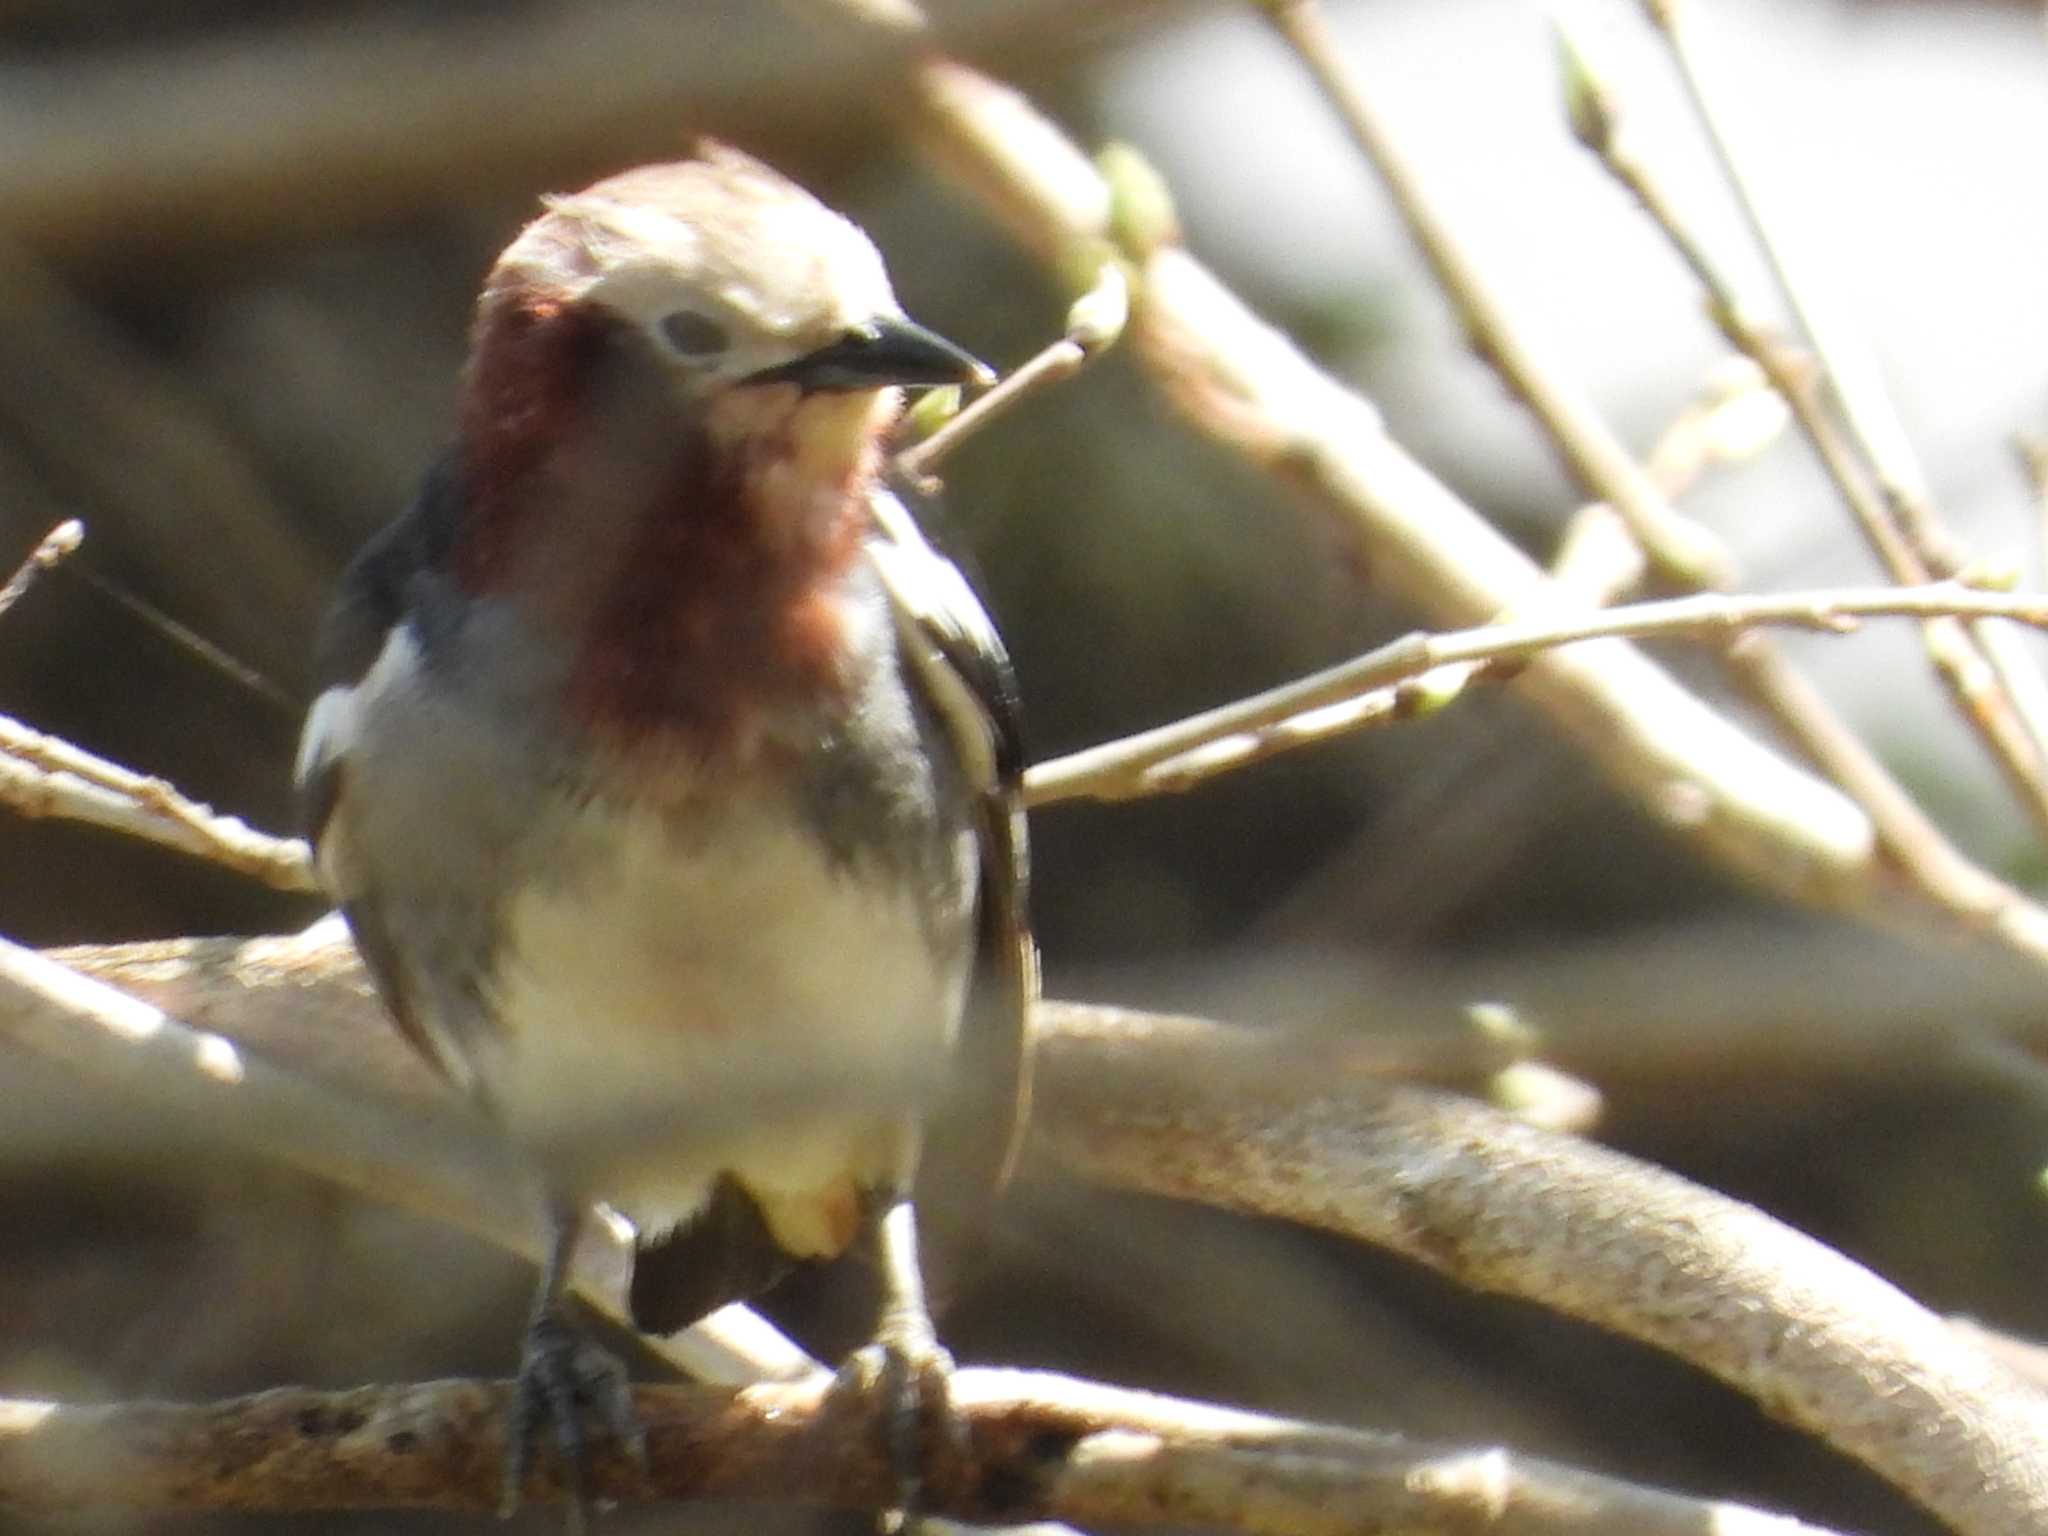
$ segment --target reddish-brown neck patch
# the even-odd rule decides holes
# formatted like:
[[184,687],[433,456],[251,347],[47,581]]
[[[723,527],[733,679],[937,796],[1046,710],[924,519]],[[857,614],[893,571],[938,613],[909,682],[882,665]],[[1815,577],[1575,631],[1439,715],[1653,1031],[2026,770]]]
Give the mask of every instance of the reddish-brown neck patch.
[[455,575],[472,591],[490,591],[502,583],[525,521],[538,513],[535,483],[556,445],[576,430],[598,358],[613,339],[618,323],[600,312],[535,293],[507,293],[486,304],[479,316],[457,415],[467,498],[463,532],[455,551]]
[[566,724],[628,751],[643,744],[679,746],[698,758],[730,757],[751,751],[777,712],[832,702],[846,688],[845,623],[839,591],[866,526],[865,493],[875,462],[874,446],[825,400],[800,405],[793,389],[735,390],[709,412],[689,409],[676,397],[658,359],[613,319],[541,299],[505,296],[481,321],[461,413],[469,508],[454,553],[454,575],[470,592],[515,598],[535,621],[557,632],[572,658],[562,700]]
[[838,586],[857,550],[864,514],[850,495],[821,536],[791,543],[776,535],[751,491],[761,468],[755,455],[717,449],[701,434],[676,455],[673,478],[640,525],[582,636],[567,703],[580,723],[627,745],[651,738],[677,738],[702,757],[746,754],[776,712],[836,700],[849,682],[844,665],[845,626]]

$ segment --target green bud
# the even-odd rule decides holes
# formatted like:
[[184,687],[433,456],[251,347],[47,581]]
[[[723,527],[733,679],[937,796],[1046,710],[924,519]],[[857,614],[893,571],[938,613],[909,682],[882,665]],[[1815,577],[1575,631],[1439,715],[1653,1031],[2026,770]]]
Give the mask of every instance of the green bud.
[[1096,157],[1097,168],[1109,185],[1111,196],[1111,233],[1121,248],[1134,259],[1142,261],[1162,246],[1179,243],[1181,232],[1171,194],[1163,177],[1137,149],[1119,141],[1106,144]]
[[1562,17],[1553,17],[1553,34],[1566,114],[1573,133],[1582,145],[1597,155],[1605,155],[1612,144],[1617,122],[1613,94],[1594,67]]
[[962,391],[958,385],[947,385],[926,390],[909,409],[908,416],[911,434],[916,441],[922,441],[931,436],[960,411]]

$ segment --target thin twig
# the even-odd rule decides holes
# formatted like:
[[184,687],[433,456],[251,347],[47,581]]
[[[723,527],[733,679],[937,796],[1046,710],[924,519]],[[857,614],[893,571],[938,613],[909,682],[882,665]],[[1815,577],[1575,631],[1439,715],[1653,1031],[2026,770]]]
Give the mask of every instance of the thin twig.
[[[0,192],[0,355],[34,364],[0,369],[0,411],[12,449],[27,455],[40,482],[57,489],[63,507],[89,517],[95,547],[66,577],[117,550],[123,569],[143,577],[158,607],[173,612],[227,653],[274,676],[292,676],[304,660],[302,642],[278,616],[316,612],[328,579],[285,505],[272,491],[244,441],[225,428],[217,401],[90,303],[74,285],[15,245],[11,234],[16,208]],[[0,139],[9,139],[21,103],[14,80],[0,95]],[[0,167],[0,183],[20,168],[9,156]]]
[[64,741],[35,731],[10,717],[0,716],[0,804],[25,817],[74,820],[120,832],[227,867],[281,890],[306,893],[318,889],[304,842],[272,837],[187,798],[164,781],[136,773]]
[[[1643,462],[1644,471],[1673,506],[1674,519],[1691,521],[1675,501],[1712,468],[1754,458],[1776,440],[1789,418],[1778,396],[1749,359],[1734,356],[1714,371],[1698,397],[1687,405],[1659,436]],[[1551,560],[1552,579],[1586,604],[1601,607],[1638,587],[1649,562],[1626,522],[1605,502],[1584,505],[1567,523]],[[1698,524],[1699,537],[1713,537],[1711,531]]]
[[[1935,570],[1904,532],[1868,469],[1820,401],[1813,369],[1802,364],[1785,344],[1753,318],[1736,288],[1691,229],[1658,179],[1624,144],[1612,86],[1582,73],[1570,100],[1572,124],[1582,142],[1646,211],[1706,293],[1710,314],[1726,339],[1760,366],[1785,399],[1795,419],[1890,578],[1905,585],[1928,582]],[[1927,623],[1923,639],[1939,678],[1984,743],[2038,829],[2048,834],[2048,770],[2033,734],[1970,629],[1952,619]]]
[[[949,1394],[962,1438],[934,1437],[923,1488],[928,1513],[1003,1525],[1054,1518],[1122,1529],[1203,1527],[1260,1536],[1340,1536],[1366,1530],[1464,1536],[1480,1517],[1495,1536],[1693,1536],[1710,1529],[1778,1536],[1829,1536],[1817,1526],[1728,1503],[1686,1498],[1493,1448],[1416,1442],[1393,1436],[1319,1426],[1035,1372],[970,1368],[953,1374]],[[335,1392],[283,1389],[214,1403],[77,1406],[0,1399],[0,1508],[65,1512],[126,1507],[156,1514],[210,1510],[274,1514],[369,1509],[489,1510],[499,1498],[493,1447],[506,1421],[511,1384],[446,1381]],[[884,1508],[895,1492],[877,1403],[816,1380],[723,1390],[677,1386],[637,1387],[633,1407],[648,1440],[645,1468],[613,1453],[594,1460],[588,1492],[622,1504],[712,1498],[855,1510]],[[555,1506],[565,1495],[552,1457],[529,1478],[523,1502]]]
[[[1916,588],[1846,589],[1761,597],[1702,594],[1556,618],[1494,624],[1443,636],[1416,632],[1362,656],[1246,699],[1038,765],[1026,775],[1026,803],[1035,808],[1074,798],[1121,799],[1185,787],[1241,762],[1269,731],[1283,734],[1289,747],[1324,739],[1396,710],[1442,706],[1479,668],[1593,640],[1636,639],[1677,634],[1714,637],[1769,624],[1842,632],[1862,617],[1973,614],[2013,618],[2039,626],[2048,625],[2048,596],[1980,592],[1947,583]],[[1387,691],[1420,682],[1428,697],[1401,699]]]
[[939,461],[966,440],[1028,396],[1046,386],[1075,376],[1089,359],[1086,350],[1071,339],[1062,336],[1005,376],[1000,382],[970,403],[930,436],[897,454],[893,469],[926,493],[935,493],[939,488],[934,471]]
[[0,584],[0,615],[4,615],[27,591],[41,573],[54,567],[78,549],[84,537],[84,525],[76,519],[69,519],[53,527],[4,584]]
[[2034,503],[2036,549],[2033,567],[2036,572],[2048,572],[2048,434],[2028,431],[2014,433],[2013,447],[2020,467],[2030,488]]
[[1528,407],[1584,490],[1616,508],[1660,570],[1689,587],[1719,588],[1727,585],[1728,556],[1720,541],[1698,525],[1676,515],[1661,492],[1582,394],[1564,383],[1565,373],[1537,356],[1432,205],[1383,124],[1379,123],[1333,41],[1316,0],[1253,0],[1307,69],[1353,141],[1380,177],[1410,233],[1458,313],[1473,348]]
[[1802,751],[1866,810],[1899,871],[1925,895],[1972,927],[1988,927],[2022,949],[2032,949],[2048,938],[2048,911],[1962,853],[1923,810],[1866,743],[1768,637],[1749,634],[1728,648],[1725,663],[1749,696],[1764,707]]
[[1967,554],[1939,520],[1928,501],[1925,475],[1869,351],[1840,318],[1841,310],[1828,296],[1840,286],[1813,282],[1796,257],[1783,210],[1765,215],[1754,165],[1737,153],[1725,110],[1726,95],[1713,87],[1700,54],[1690,6],[1681,0],[1644,0],[1643,10],[1667,46],[1696,118],[1784,299],[1833,390],[1848,430],[1872,468],[1902,530],[1936,575],[1955,575],[1968,564]]
[[1092,288],[1071,306],[1064,334],[966,406],[930,436],[895,455],[894,470],[930,494],[938,489],[934,474],[939,461],[965,441],[1041,389],[1073,377],[1112,344],[1121,333],[1128,315],[1128,285],[1120,265],[1105,261]]

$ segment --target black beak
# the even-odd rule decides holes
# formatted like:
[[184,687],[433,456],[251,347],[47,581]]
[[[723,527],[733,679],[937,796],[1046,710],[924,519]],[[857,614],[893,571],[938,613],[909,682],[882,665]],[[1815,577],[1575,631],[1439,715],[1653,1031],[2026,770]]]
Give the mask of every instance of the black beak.
[[796,383],[805,393],[872,390],[891,385],[919,386],[994,382],[992,371],[970,354],[935,333],[906,319],[885,318],[859,325],[840,338],[809,354],[748,376],[745,383]]

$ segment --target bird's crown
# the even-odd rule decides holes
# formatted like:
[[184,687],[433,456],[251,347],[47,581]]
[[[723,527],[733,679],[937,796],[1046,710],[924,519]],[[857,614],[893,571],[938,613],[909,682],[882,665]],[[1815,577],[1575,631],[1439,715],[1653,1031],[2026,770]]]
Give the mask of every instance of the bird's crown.
[[597,308],[644,331],[684,371],[729,380],[755,375],[859,328],[901,314],[876,248],[858,228],[770,167],[729,146],[706,140],[693,160],[640,167],[605,179],[578,193],[554,197],[499,258],[484,289],[480,318],[507,302]]

